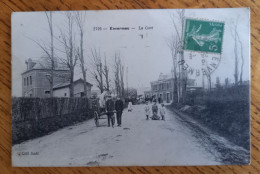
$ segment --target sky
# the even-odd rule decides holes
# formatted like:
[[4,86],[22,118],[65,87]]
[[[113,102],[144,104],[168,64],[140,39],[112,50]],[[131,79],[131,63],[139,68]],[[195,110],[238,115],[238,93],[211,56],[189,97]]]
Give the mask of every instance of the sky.
[[[90,76],[89,70],[92,68],[89,63],[91,55],[90,50],[95,48],[101,51],[101,55],[106,55],[108,63],[112,67],[115,53],[120,53],[124,66],[128,68],[128,86],[138,88],[150,87],[150,82],[158,79],[160,73],[169,74],[172,68],[172,63],[171,52],[167,44],[172,35],[176,34],[172,21],[171,15],[177,22],[177,11],[174,9],[165,9],[163,10],[115,10],[93,11],[80,11],[80,13],[85,13],[86,17],[84,25],[84,55],[88,70],[87,73],[88,81],[93,84],[95,89],[95,83]],[[36,59],[40,59],[44,54],[40,47],[34,41],[48,45],[50,42],[50,35],[47,20],[44,12],[16,12],[12,14],[12,96],[22,96],[21,88],[22,82],[21,75],[26,69],[25,61],[29,58]],[[243,45],[243,54],[245,61],[243,72],[243,80],[250,80],[250,37],[249,8],[234,8],[232,9],[185,9],[185,17],[206,20],[223,21],[225,24],[221,60],[218,67],[212,74],[212,81],[215,81],[216,77],[220,78],[222,84],[224,80],[227,76],[231,82],[234,81],[234,40],[231,34],[232,22],[237,20],[238,32]],[[66,29],[66,20],[64,12],[53,12],[54,34],[58,39],[60,35],[60,30]],[[57,49],[54,54],[64,56],[59,50],[64,50],[57,38],[53,43]],[[83,78],[78,65],[75,74],[75,79]],[[110,27],[129,27],[131,30],[110,30]],[[78,41],[78,29],[74,23],[74,32],[76,36],[76,41]],[[94,31],[94,27],[101,27],[103,31]],[[197,79],[199,86],[202,79]],[[112,69],[111,70],[111,78],[113,78]],[[143,30],[138,29],[143,26]],[[146,26],[150,30],[145,30]]]

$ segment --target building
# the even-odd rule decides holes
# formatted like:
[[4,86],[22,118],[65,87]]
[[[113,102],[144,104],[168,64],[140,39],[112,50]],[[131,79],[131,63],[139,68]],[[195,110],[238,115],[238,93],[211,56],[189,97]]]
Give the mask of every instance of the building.
[[[53,96],[56,97],[70,97],[70,92],[69,88],[70,84],[69,82],[64,82],[66,83],[61,83],[54,86],[53,91]],[[74,84],[74,97],[83,97],[84,95],[84,80],[82,79],[77,79],[79,80],[74,81],[73,86]],[[93,85],[87,82],[87,97],[91,97],[91,89]]]
[[[51,69],[43,62],[35,60],[29,59],[25,62],[27,66],[27,70],[23,73],[22,74],[22,96],[25,97],[50,97],[50,87],[51,87],[50,83],[50,79]],[[58,68],[57,65],[53,71],[53,84],[54,86],[60,83],[63,83],[69,80],[70,74],[69,70],[61,67]]]
[[152,91],[150,90],[146,90],[148,91],[144,91],[144,97],[146,98],[150,98],[154,95],[152,95]]
[[[152,81],[151,84],[151,91],[147,92],[146,95],[152,96],[156,98],[157,100],[158,98],[162,99],[163,102],[169,103],[173,101],[173,95],[174,83],[174,79],[172,74],[165,75],[162,73],[161,73],[157,81]],[[187,89],[188,89],[195,86],[195,79],[188,79],[187,84]]]
[[[26,71],[21,74],[22,76],[22,96],[25,97],[50,97],[50,91],[51,87],[50,80],[51,74],[51,70],[50,66],[44,58],[41,59],[41,61],[37,60],[33,60],[30,58],[25,62],[27,66],[27,67]],[[67,97],[65,96],[65,92],[67,96],[68,98],[70,96],[68,92],[67,92],[62,91],[68,88],[65,88],[68,86],[70,78],[70,72],[67,67],[62,67],[60,64],[59,67],[56,61],[54,62],[53,79],[53,87],[56,87],[53,91],[53,96],[60,97]],[[83,80],[81,80],[73,82],[76,86],[74,88],[75,92],[74,96],[81,96],[82,94],[82,90],[81,85]],[[87,87],[88,91],[91,90],[92,85],[88,83],[87,82]]]

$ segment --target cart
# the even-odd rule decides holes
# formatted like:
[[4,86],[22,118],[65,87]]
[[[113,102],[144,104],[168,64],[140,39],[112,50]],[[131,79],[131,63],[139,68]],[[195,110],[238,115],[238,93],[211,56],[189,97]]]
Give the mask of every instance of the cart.
[[[98,111],[94,111],[94,120],[96,127],[99,127],[100,125],[99,120],[102,119],[107,119],[107,112],[101,112],[99,113]],[[115,124],[115,116],[113,116],[111,117],[113,124]],[[116,111],[112,112],[115,113],[115,112]]]
[[[97,128],[98,127],[100,126],[100,120],[103,119],[107,119],[107,113],[105,108],[100,107],[99,103],[98,105],[98,100],[92,100],[92,106],[94,113],[93,111],[94,122]],[[115,116],[112,116],[113,122],[114,124],[115,122]],[[115,114],[115,111],[114,112]]]

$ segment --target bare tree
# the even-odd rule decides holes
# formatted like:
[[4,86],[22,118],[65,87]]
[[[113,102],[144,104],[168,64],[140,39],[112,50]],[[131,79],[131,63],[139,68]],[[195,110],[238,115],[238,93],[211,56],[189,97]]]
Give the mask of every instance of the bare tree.
[[225,78],[225,87],[226,89],[229,85],[229,78]]
[[240,46],[241,61],[240,77],[240,84],[242,84],[243,78],[242,80],[243,72],[244,63],[243,50],[243,46],[239,36],[237,30],[235,31],[236,33],[238,42]]
[[87,96],[87,86],[86,73],[87,69],[85,68],[84,55],[84,41],[83,43],[84,39],[84,30],[85,16],[85,12],[78,12],[77,10],[75,17],[77,25],[79,30],[80,36],[80,46],[78,55],[80,56],[78,56],[80,63],[81,71],[83,75],[84,85],[84,96]]
[[212,87],[211,74],[208,72],[204,71],[205,73],[205,75],[208,81],[208,90],[211,91]]
[[65,58],[61,58],[61,62],[68,67],[68,68],[70,72],[70,88],[69,86],[70,92],[70,97],[74,97],[74,84],[73,86],[74,78],[74,71],[77,61],[79,57],[79,51],[76,47],[75,42],[75,37],[73,31],[74,18],[71,12],[67,12],[63,13],[65,14],[67,20],[66,21],[68,26],[66,27],[69,27],[64,29],[68,29],[63,32],[61,29],[60,33],[61,32],[62,41],[61,41],[64,47],[65,53],[66,54]]
[[105,78],[105,82],[107,84],[104,86],[105,90],[109,91],[110,89],[110,84],[111,80],[109,78],[109,67],[107,63],[106,56],[105,54],[104,61],[103,74]]
[[216,88],[220,88],[221,87],[220,78],[218,77],[216,77],[216,85],[215,83]]
[[114,71],[114,76],[115,88],[118,96],[123,97],[124,97],[125,92],[124,85],[124,67],[122,63],[121,56],[120,58],[120,53],[115,53],[114,60],[114,67],[113,65]]
[[234,68],[234,74],[235,84],[239,83],[238,82],[238,74],[239,76],[238,67],[238,55],[237,40],[237,23],[234,23],[233,21],[231,28],[230,27],[232,37],[233,37],[235,43],[234,46],[234,53],[235,57],[234,66],[235,70]]
[[47,47],[45,43],[41,43],[29,38],[31,40],[37,44],[43,51],[46,55],[45,59],[46,61],[46,77],[48,80],[50,84],[50,96],[53,97],[53,84],[55,73],[54,73],[56,66],[57,68],[57,63],[56,59],[54,55],[54,48],[53,37],[54,39],[53,30],[53,20],[52,22],[53,17],[52,16],[53,12],[45,12],[46,17],[47,19],[50,35],[50,40],[51,40]]
[[[176,33],[176,37],[175,39],[177,43],[175,46],[175,48],[177,52],[176,56],[178,61],[178,68],[179,72],[178,77],[178,90],[177,88],[178,96],[178,102],[181,100],[183,102],[185,101],[186,93],[186,91],[188,76],[187,72],[184,69],[184,65],[183,67],[185,60],[184,61],[183,42],[183,36],[185,20],[185,10],[180,10],[178,11],[177,12],[177,18],[176,20],[175,15],[172,15],[172,22]],[[181,27],[178,27],[179,26]]]
[[125,94],[124,79],[124,66],[123,66],[121,58],[119,60],[119,67],[120,77],[121,91],[121,95],[123,98]]
[[177,57],[178,45],[178,41],[177,36],[171,36],[173,37],[169,40],[168,45],[171,51],[171,53],[173,64],[173,102],[177,103],[179,101],[178,88],[178,81],[177,70],[178,62]]
[[90,72],[93,78],[96,82],[96,84],[99,89],[102,94],[104,90],[103,81],[103,70],[102,59],[100,54],[100,50],[96,51],[98,50],[95,48],[93,49],[91,49],[91,60],[92,70],[90,70]]
[[115,76],[114,78],[115,88],[117,96],[119,96],[121,93],[120,77],[120,69],[118,61],[120,59],[119,54],[115,53],[114,60],[114,67],[113,65],[114,72],[114,76]]
[[[231,30],[231,34],[233,38],[235,43],[234,46],[234,50],[235,60],[234,64],[235,68],[234,72],[235,84],[238,84],[238,81],[241,85],[242,84],[243,78],[242,79],[243,75],[244,59],[243,52],[243,48],[242,41],[241,43],[240,37],[237,30],[237,26],[238,20],[236,22],[232,21],[230,29]],[[240,75],[239,72],[239,66],[238,68],[239,60],[239,52],[240,54],[241,63],[240,70]],[[239,81],[238,79],[239,77]],[[241,48],[238,48],[239,47]]]

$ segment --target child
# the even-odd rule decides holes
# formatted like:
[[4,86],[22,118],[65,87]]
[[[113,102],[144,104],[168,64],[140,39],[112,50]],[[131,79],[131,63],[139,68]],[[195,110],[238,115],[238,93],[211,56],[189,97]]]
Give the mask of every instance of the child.
[[152,111],[153,113],[152,120],[158,120],[161,118],[157,115],[158,113],[158,108],[157,103],[155,100],[154,103],[152,106]]
[[128,112],[131,112],[132,110],[132,104],[131,100],[128,104]]
[[165,120],[165,117],[166,111],[163,103],[162,102],[160,109],[160,114],[162,118],[162,120]]
[[145,110],[146,119],[148,120],[149,118],[150,112],[150,108],[148,104],[148,101],[146,101]]

